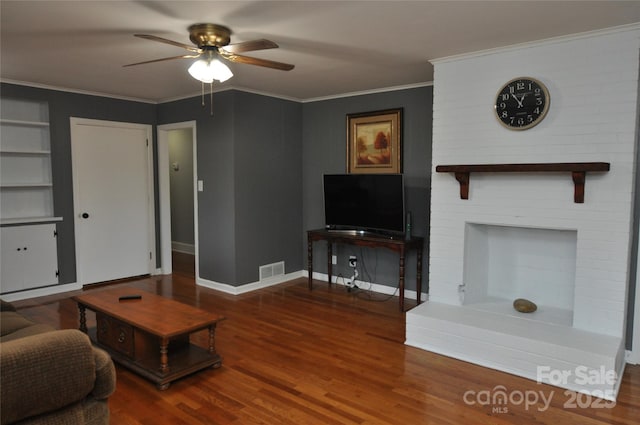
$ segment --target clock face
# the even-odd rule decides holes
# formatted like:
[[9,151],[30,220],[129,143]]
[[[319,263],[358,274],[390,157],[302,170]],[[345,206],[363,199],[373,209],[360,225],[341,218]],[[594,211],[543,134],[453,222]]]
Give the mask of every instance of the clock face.
[[501,88],[496,97],[495,110],[496,115],[500,123],[507,128],[513,130],[526,130],[538,124],[545,116],[549,108],[550,99],[548,91],[544,84],[535,79],[527,77],[521,77],[510,81]]

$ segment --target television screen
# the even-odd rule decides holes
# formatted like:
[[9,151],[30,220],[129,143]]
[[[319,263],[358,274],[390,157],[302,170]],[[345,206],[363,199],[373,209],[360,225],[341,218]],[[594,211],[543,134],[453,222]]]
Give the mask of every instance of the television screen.
[[324,194],[325,224],[328,229],[347,230],[358,230],[394,233],[404,233],[405,227],[404,196],[404,184],[402,174],[329,174],[324,176]]

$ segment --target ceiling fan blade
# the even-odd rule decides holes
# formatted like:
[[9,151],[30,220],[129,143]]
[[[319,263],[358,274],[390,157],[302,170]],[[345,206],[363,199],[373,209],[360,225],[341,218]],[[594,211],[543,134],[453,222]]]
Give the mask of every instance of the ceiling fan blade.
[[251,51],[270,49],[279,47],[275,42],[265,39],[257,39],[254,40],[232,44],[222,47],[223,50],[230,53],[241,53]]
[[225,58],[233,62],[241,63],[260,66],[279,70],[288,71],[293,69],[294,65],[279,62],[268,60],[245,56],[233,54],[231,54],[220,49],[219,53]]
[[134,34],[134,36],[145,39],[159,42],[172,45],[183,48],[192,52],[199,53],[203,52],[197,46],[189,45],[171,40],[156,36],[147,34]]
[[183,55],[152,60],[134,63],[123,65],[123,67],[127,67],[145,64],[164,61],[172,60],[177,59],[181,59],[196,58],[200,57],[200,53],[196,55]]

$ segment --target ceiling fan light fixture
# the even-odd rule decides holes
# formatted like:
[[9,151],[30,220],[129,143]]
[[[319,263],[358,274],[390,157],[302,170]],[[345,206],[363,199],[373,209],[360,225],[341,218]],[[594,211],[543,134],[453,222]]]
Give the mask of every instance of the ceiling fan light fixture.
[[222,82],[226,81],[233,76],[233,74],[226,64],[225,64],[219,59],[215,53],[211,52],[207,52],[205,57],[197,59],[188,69],[189,74],[194,78],[204,83],[211,83],[215,80]]

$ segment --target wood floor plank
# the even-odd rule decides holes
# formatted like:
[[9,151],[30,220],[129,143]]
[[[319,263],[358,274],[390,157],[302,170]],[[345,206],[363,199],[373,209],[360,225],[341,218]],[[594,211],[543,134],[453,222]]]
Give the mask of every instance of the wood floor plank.
[[[31,319],[60,328],[77,328],[79,311],[70,297],[85,292],[103,290],[114,285],[128,286],[151,292],[225,316],[216,331],[216,347],[223,359],[222,368],[205,370],[176,381],[165,391],[158,391],[152,383],[121,367],[117,367],[117,389],[110,401],[112,423],[120,425],[283,424],[389,425],[402,424],[485,424],[489,425],[524,424],[629,425],[638,423],[640,418],[640,366],[627,366],[617,402],[613,408],[572,407],[569,401],[574,393],[404,345],[405,317],[397,308],[397,296],[382,302],[369,300],[378,296],[315,282],[313,291],[308,290],[306,279],[299,279],[259,291],[233,296],[195,285],[192,271],[177,270],[173,275],[156,276],[89,288],[85,290],[16,302],[19,311]],[[543,394],[551,399],[549,406],[539,400],[535,403],[484,404],[464,395],[495,391],[501,388],[510,393]],[[206,347],[209,339],[205,331],[192,336],[193,343]],[[90,327],[96,321],[89,312],[86,318]],[[192,268],[189,258],[180,262]]]

